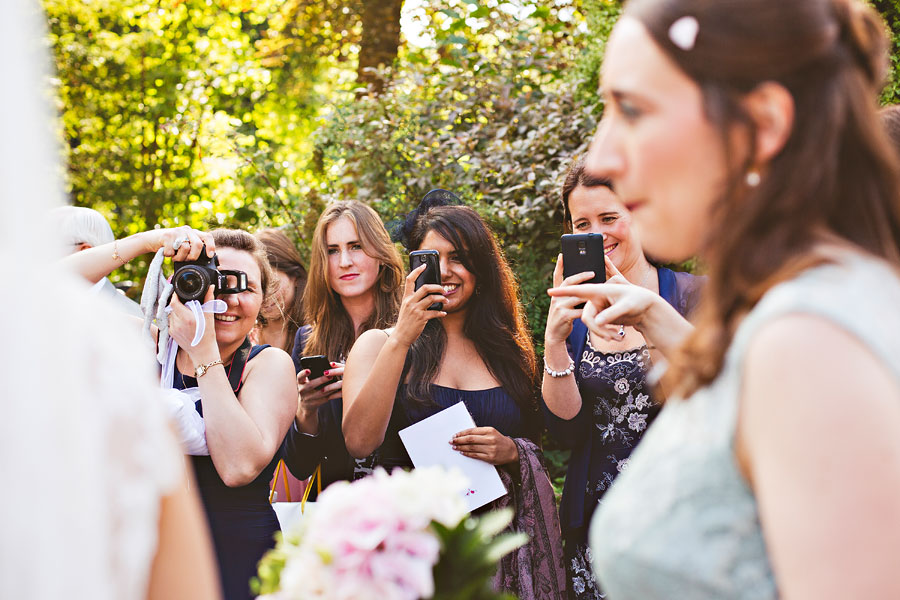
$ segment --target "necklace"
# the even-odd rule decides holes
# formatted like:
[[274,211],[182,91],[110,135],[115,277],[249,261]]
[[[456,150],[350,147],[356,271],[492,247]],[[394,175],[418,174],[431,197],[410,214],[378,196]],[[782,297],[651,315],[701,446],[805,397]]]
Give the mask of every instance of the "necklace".
[[[646,271],[644,276],[640,284],[641,287],[646,287],[651,275],[656,273],[656,269],[651,265],[649,265],[649,269]],[[626,334],[625,325],[621,325],[617,333],[618,338],[619,339],[615,341],[623,341]]]

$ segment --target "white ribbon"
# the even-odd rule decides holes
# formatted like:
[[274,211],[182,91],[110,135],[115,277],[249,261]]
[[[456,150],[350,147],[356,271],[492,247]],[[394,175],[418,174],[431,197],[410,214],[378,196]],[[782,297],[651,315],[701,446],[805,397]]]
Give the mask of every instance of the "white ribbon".
[[[226,312],[227,306],[223,300],[215,299],[202,305],[196,300],[189,301],[186,305],[193,313],[195,322],[195,334],[190,347],[198,345],[205,332],[205,319],[202,313],[213,313],[218,314]],[[174,384],[174,365],[179,345],[169,335],[163,357],[160,383],[163,388],[172,388]],[[171,306],[165,306],[166,316],[172,311]]]

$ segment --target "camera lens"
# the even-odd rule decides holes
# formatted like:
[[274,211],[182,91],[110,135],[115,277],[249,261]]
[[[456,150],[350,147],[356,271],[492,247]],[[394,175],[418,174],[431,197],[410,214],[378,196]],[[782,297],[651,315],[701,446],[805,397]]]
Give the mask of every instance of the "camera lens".
[[198,269],[193,267],[183,267],[176,275],[174,282],[174,286],[177,296],[184,301],[203,298],[209,283],[205,274]]

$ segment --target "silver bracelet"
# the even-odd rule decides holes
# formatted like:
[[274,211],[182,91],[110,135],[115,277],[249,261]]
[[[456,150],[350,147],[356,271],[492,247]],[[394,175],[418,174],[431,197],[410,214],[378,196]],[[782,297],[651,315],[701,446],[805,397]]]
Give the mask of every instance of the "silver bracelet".
[[562,371],[555,371],[551,369],[547,363],[546,358],[544,358],[544,371],[553,378],[560,378],[565,377],[573,373],[575,369],[575,365],[574,360],[570,359],[568,367]]

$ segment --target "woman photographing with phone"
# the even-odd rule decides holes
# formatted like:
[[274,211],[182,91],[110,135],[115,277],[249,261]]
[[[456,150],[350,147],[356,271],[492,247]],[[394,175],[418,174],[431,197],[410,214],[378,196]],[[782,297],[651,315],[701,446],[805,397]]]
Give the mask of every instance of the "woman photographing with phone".
[[[426,284],[415,290],[415,280],[428,266],[422,263],[407,275],[404,297],[395,327],[368,331],[361,335],[349,356],[345,373],[343,429],[348,449],[353,456],[365,456],[379,448],[379,464],[387,467],[413,467],[398,435],[399,430],[462,401],[477,425],[446,441],[464,455],[501,467],[522,482],[521,495],[511,488],[510,496],[518,496],[518,511],[545,509],[558,529],[549,480],[535,458],[540,431],[537,404],[538,369],[535,354],[518,299],[516,282],[489,228],[477,213],[468,207],[443,205],[456,197],[442,190],[430,192],[401,228],[407,250],[434,250],[439,256],[440,284]],[[560,550],[549,537],[536,535],[526,552],[522,568],[528,577],[506,577],[499,586],[519,592],[522,597],[544,597],[557,598],[564,593]],[[539,489],[551,496],[538,499]]]
[[[590,536],[597,576],[606,591],[616,600],[671,598],[898,598],[896,558],[900,553],[900,312],[900,188],[897,159],[878,120],[876,102],[887,60],[885,26],[872,9],[856,0],[631,0],[606,45],[603,72],[604,117],[586,158],[589,173],[609,177],[639,226],[648,251],[668,261],[700,254],[710,273],[694,331],[674,356],[666,380],[671,397],[594,515]],[[550,292],[588,299],[582,319],[593,330],[604,331],[631,298],[613,285],[587,285]]]
[[[580,319],[584,300],[570,295],[552,298],[545,331],[545,366],[542,388],[545,418],[552,439],[572,450],[560,510],[570,599],[600,599],[603,595],[593,579],[586,532],[595,508],[619,472],[627,465],[631,452],[661,409],[646,379],[656,346],[645,328],[620,325],[600,334],[590,333]],[[582,158],[571,167],[561,189],[566,231],[604,235],[603,254],[594,257],[595,264],[604,264],[609,283],[633,287],[646,304],[645,313],[658,313],[666,338],[687,335],[693,328],[685,319],[698,301],[703,278],[654,266],[645,256],[629,212],[612,190],[610,181],[587,175]],[[591,279],[594,272],[577,273],[563,279],[565,255],[560,255],[554,273],[554,286],[563,290]]]
[[[348,454],[341,429],[343,363],[358,336],[368,329],[389,327],[395,321],[402,293],[403,270],[400,257],[377,213],[369,207],[357,201],[340,201],[329,205],[320,217],[313,236],[309,273],[303,299],[306,325],[297,332],[293,351],[299,395],[294,425],[289,430],[282,452],[286,464],[294,476],[301,479],[309,477],[320,463],[323,488],[335,481],[356,479],[371,472],[374,458],[368,455],[355,460]],[[318,361],[325,362],[316,377],[311,377]],[[301,365],[301,357],[308,357]]]

